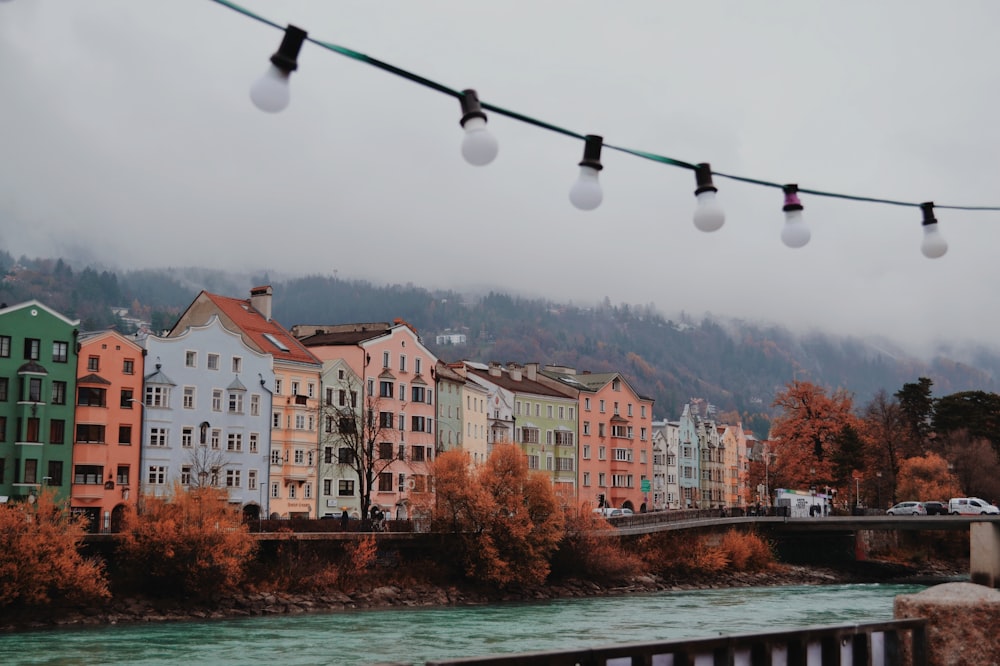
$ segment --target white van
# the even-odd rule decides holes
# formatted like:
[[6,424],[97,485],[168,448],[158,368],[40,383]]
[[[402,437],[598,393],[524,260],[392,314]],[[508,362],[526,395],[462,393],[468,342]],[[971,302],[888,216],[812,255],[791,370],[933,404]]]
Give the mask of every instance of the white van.
[[1000,514],[1000,509],[980,498],[970,497],[968,498],[954,498],[950,499],[948,507],[948,512],[953,515],[973,515]]

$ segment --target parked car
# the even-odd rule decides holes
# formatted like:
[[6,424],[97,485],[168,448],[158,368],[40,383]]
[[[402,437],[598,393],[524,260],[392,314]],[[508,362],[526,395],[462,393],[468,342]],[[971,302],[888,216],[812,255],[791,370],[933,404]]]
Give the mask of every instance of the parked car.
[[966,498],[951,498],[949,502],[948,510],[951,515],[975,515],[1000,514],[1000,509],[982,499],[973,497]]
[[595,508],[592,513],[596,514],[601,515],[606,518],[619,517],[624,515],[623,510],[619,508],[606,507],[604,508]]
[[927,515],[927,511],[924,506],[923,503],[915,501],[900,502],[887,510],[887,515]]
[[948,505],[942,501],[925,501],[923,504],[926,511],[927,515],[948,515]]

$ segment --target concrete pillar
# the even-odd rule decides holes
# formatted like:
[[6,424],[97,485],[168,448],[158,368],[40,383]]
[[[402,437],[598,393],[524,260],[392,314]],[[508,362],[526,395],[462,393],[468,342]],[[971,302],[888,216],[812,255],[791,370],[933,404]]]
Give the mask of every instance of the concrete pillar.
[[974,583],[995,588],[1000,587],[1000,524],[992,522],[975,522],[970,525],[970,580]]

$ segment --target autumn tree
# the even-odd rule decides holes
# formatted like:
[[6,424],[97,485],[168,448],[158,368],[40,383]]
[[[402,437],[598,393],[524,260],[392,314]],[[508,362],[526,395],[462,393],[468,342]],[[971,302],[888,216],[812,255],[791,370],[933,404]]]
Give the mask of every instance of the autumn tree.
[[956,430],[941,437],[941,446],[951,464],[963,494],[984,498],[988,500],[1000,499],[1000,464],[991,443],[985,439],[972,437],[966,430]]
[[[871,468],[882,472],[882,479],[879,483],[885,482],[886,492],[891,504],[896,503],[896,479],[898,475],[900,462],[904,454],[903,446],[911,431],[897,397],[889,397],[885,390],[880,390],[865,407],[862,414],[862,426],[864,438],[868,443]],[[881,487],[876,490],[881,495]]]
[[109,592],[103,562],[82,556],[79,549],[86,531],[86,516],[71,514],[66,505],[57,503],[53,491],[46,489],[38,495],[35,503],[13,503],[0,505],[0,595],[0,610],[49,607],[90,602],[109,597]]
[[161,498],[145,497],[141,503],[141,511],[132,506],[126,510],[120,544],[122,566],[139,588],[151,593],[200,598],[207,598],[235,589],[243,579],[245,570],[256,544],[242,520],[241,512],[229,504],[225,490],[208,487],[186,489],[178,483],[174,485],[171,496]]
[[852,398],[846,390],[838,390],[829,395],[824,389],[812,383],[795,380],[775,397],[773,405],[781,410],[772,423],[771,432],[771,446],[776,455],[771,471],[773,475],[773,487],[788,487],[831,486],[846,488],[850,481],[845,472],[857,458],[855,436],[859,428],[858,418],[852,413]]
[[473,469],[465,452],[458,450],[442,453],[434,463],[436,500],[433,512],[434,529],[455,532],[460,548],[459,556],[469,577],[504,588],[519,585],[539,584],[545,580],[550,570],[550,558],[563,534],[564,519],[561,506],[546,475],[529,473],[525,454],[514,444],[498,444],[483,465]]
[[930,452],[923,456],[915,456],[902,461],[897,481],[897,495],[902,501],[941,500],[946,501],[950,498],[961,494],[959,483],[953,474],[949,471],[947,461],[936,453]]

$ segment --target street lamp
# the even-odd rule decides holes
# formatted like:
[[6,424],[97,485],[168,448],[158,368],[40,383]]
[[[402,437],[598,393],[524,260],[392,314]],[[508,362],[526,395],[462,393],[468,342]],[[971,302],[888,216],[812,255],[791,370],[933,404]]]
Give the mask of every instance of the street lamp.
[[881,470],[876,472],[877,484],[877,501],[878,507],[880,510],[882,505],[881,500],[881,482],[882,474]]
[[859,508],[861,507],[859,491],[860,480],[860,476],[855,476],[856,488],[856,507]]

